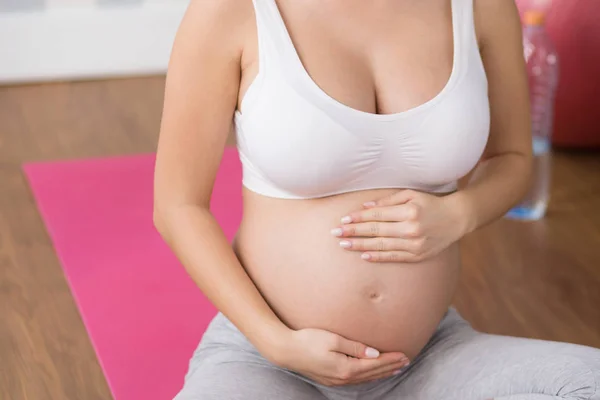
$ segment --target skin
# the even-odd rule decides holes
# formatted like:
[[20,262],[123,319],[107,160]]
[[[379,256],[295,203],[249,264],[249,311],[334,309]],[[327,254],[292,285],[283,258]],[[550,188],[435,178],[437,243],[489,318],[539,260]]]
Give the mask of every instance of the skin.
[[[296,371],[328,386],[357,383],[386,377],[399,369],[425,345],[452,299],[460,270],[457,240],[502,215],[525,193],[531,166],[529,106],[518,16],[515,5],[504,0],[475,0],[476,31],[488,79],[491,114],[490,138],[482,160],[459,191],[442,197],[410,190],[372,190],[342,194],[321,199],[287,200],[268,198],[244,189],[244,218],[232,247],[208,209],[213,185],[227,136],[231,130],[233,114],[259,69],[255,19],[251,1],[221,0],[193,0],[178,32],[169,68],[155,174],[155,225],[203,292],[271,362]],[[304,65],[315,82],[331,97],[357,110],[374,113],[393,113],[412,108],[434,97],[446,83],[453,64],[449,0],[361,2],[279,0],[278,4]]]

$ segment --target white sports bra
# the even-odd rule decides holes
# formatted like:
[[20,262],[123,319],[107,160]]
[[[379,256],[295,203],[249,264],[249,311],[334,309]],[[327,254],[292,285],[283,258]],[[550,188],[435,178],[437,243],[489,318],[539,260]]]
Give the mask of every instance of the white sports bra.
[[473,17],[473,0],[452,0],[454,59],[451,75],[446,85],[438,95],[423,104],[402,112],[391,114],[377,114],[361,111],[342,104],[325,93],[312,79],[302,64],[274,0],[253,0],[257,20],[259,63],[259,73],[246,92],[239,111],[234,116],[239,155],[243,168],[243,185],[252,191],[270,197],[293,199],[315,198],[361,190],[388,188],[406,188],[439,193],[456,190],[456,181],[468,173],[480,159],[488,138],[490,118],[486,76],[476,40]]

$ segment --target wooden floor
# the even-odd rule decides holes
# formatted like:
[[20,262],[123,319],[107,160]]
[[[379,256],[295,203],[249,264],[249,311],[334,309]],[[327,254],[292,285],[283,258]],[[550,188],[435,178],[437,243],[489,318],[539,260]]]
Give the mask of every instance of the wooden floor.
[[[157,140],[164,81],[161,77],[99,82],[69,83],[0,88],[0,400],[91,400],[111,398],[109,391],[50,242],[20,168],[21,163],[26,161],[113,155],[153,151]],[[554,174],[551,206],[547,219],[536,223],[521,223],[501,220],[463,240],[464,273],[455,303],[464,316],[478,328],[490,332],[572,342],[600,347],[600,154],[574,154],[556,153],[553,162]]]

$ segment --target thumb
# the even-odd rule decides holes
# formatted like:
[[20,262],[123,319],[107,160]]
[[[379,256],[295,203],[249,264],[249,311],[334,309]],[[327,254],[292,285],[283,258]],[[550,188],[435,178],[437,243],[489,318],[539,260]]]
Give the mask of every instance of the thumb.
[[[405,189],[394,193],[375,202],[374,202],[373,206],[381,207],[398,205],[407,203],[415,198],[417,192],[409,189]],[[368,208],[371,204],[366,207]],[[367,205],[367,203],[364,204]]]
[[379,351],[373,348],[367,346],[359,342],[352,341],[339,336],[337,341],[336,346],[333,350],[347,355],[352,357],[359,358],[376,358],[380,355]]

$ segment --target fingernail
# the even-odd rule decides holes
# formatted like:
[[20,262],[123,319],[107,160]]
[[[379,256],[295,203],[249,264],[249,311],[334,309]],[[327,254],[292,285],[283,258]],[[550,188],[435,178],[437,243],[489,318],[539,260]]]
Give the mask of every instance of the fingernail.
[[347,224],[352,222],[352,218],[349,216],[345,216],[341,218],[341,223],[343,224]]
[[403,372],[401,371],[403,370],[398,370],[392,373],[394,374],[391,375],[397,375]]
[[367,253],[363,253],[361,256],[362,259],[365,260],[369,260],[371,259],[371,255]]
[[371,201],[369,202],[367,202],[363,203],[363,206],[366,207],[373,207],[377,204],[375,202]]
[[336,228],[331,230],[331,234],[334,236],[341,236],[343,234],[343,230],[340,228]]
[[378,357],[380,353],[376,349],[368,347],[367,346],[365,353],[365,355],[369,358],[376,358]]
[[343,240],[339,242],[340,247],[345,248],[350,248],[352,246],[351,242],[346,240]]

